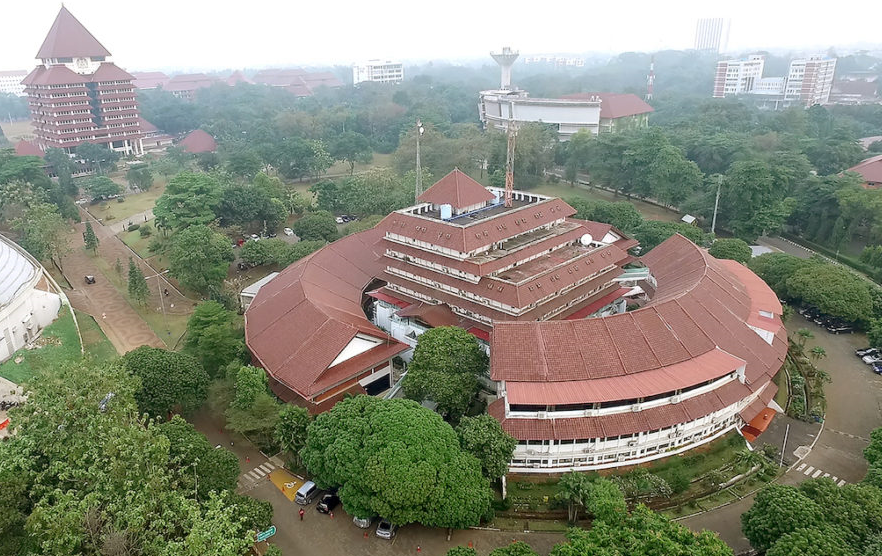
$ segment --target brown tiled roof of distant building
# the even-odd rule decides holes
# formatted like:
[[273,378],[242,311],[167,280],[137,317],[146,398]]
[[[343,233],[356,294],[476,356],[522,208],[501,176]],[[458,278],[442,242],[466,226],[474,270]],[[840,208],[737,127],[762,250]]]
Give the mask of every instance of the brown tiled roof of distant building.
[[882,182],[882,155],[878,155],[866,159],[854,166],[848,169],[848,171],[855,172],[861,175],[864,179],[866,184],[878,187]]
[[462,209],[494,200],[496,196],[471,177],[456,168],[430,187],[418,197],[418,201],[432,203],[436,205],[450,204],[457,209]]
[[200,129],[198,129],[191,132],[177,145],[186,152],[194,154],[213,152],[217,151],[217,144],[214,138],[210,134]]
[[131,81],[135,78],[124,70],[112,63],[105,62],[100,64],[98,69],[91,75],[91,80],[95,82],[118,81]]
[[106,57],[112,54],[62,5],[60,10],[35,58],[42,59],[85,57]]
[[211,86],[220,82],[217,78],[201,73],[194,74],[181,74],[173,76],[163,87],[166,90],[171,92],[182,91],[190,91]]
[[44,66],[40,65],[29,73],[21,82],[25,85],[53,85],[76,84],[84,84],[89,81],[87,77],[79,74],[62,65],[54,65],[48,68]]
[[590,93],[577,93],[565,95],[561,98],[565,99],[580,100],[587,100],[596,97],[601,97],[601,110],[600,117],[603,119],[613,119],[647,113],[653,112],[655,110],[636,95],[628,93],[588,92]]
[[170,79],[164,72],[131,72],[134,79],[134,86],[139,89],[152,89],[165,86]]
[[14,147],[14,151],[17,156],[35,156],[43,158],[45,153],[35,144],[31,142],[22,140],[16,143]]
[[138,118],[141,129],[144,133],[154,133],[160,130],[154,125],[141,117]]

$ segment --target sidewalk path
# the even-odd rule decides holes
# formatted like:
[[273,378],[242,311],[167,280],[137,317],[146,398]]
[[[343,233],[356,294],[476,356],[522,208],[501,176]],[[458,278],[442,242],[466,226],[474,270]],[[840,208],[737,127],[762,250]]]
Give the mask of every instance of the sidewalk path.
[[[123,354],[142,345],[149,345],[155,347],[165,347],[165,345],[127,301],[100,271],[91,255],[83,249],[82,234],[85,228],[84,224],[77,224],[71,238],[71,252],[63,258],[63,273],[73,289],[68,294],[72,306],[93,316],[119,354]],[[83,278],[87,275],[96,275],[96,284],[87,285]],[[100,237],[99,251],[103,251],[105,243],[110,241],[105,237]]]
[[[118,234],[127,229],[129,223],[136,224],[142,224],[154,218],[152,207],[151,209],[129,216],[111,224],[104,225],[103,222],[101,225],[113,235]],[[96,221],[92,220],[94,225]]]

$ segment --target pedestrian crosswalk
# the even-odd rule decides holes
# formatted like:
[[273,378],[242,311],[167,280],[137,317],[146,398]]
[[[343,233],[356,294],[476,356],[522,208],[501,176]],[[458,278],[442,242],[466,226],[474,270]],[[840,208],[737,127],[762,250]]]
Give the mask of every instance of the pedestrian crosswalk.
[[242,474],[237,485],[241,488],[249,486],[253,486],[276,468],[276,466],[272,463],[268,461]]
[[796,472],[800,472],[804,475],[814,479],[819,478],[829,478],[840,487],[846,484],[846,481],[823,471],[812,466],[808,466],[806,463],[802,463],[796,468]]

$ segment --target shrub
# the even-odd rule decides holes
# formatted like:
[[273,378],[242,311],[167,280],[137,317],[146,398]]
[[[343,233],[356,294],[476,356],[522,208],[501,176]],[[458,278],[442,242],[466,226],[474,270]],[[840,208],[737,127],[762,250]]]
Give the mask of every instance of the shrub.
[[141,227],[140,226],[139,224],[131,224],[127,227],[127,231],[132,232],[137,230]]
[[144,225],[140,227],[139,232],[140,236],[143,238],[149,237],[152,233],[152,228],[148,225],[150,224],[144,224]]

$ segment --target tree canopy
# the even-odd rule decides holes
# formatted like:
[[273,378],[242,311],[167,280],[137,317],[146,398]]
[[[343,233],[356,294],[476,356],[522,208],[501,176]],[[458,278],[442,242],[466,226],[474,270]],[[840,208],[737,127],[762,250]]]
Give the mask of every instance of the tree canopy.
[[487,374],[488,357],[479,345],[475,337],[459,327],[448,326],[432,328],[419,336],[413,357],[402,385],[405,394],[408,398],[420,401],[430,399],[438,405],[438,410],[455,423],[466,411],[479,386],[478,378]]
[[192,225],[174,235],[168,256],[170,274],[178,279],[184,286],[203,293],[216,292],[227,275],[229,264],[234,258],[230,240],[224,235],[215,232],[205,225]]
[[456,429],[462,449],[478,458],[481,463],[482,471],[487,478],[494,480],[499,478],[506,474],[517,440],[503,430],[498,420],[487,414],[483,414],[473,417],[463,417]]
[[217,179],[208,174],[187,172],[182,172],[170,181],[163,193],[157,200],[154,212],[158,226],[174,230],[185,228],[189,226],[207,224],[216,218],[215,210],[222,197],[222,188]]
[[335,219],[333,215],[326,211],[318,211],[313,213],[307,213],[293,224],[292,228],[295,234],[303,240],[312,241],[333,241],[338,238],[338,234]]
[[165,417],[172,411],[190,413],[200,408],[206,399],[209,377],[199,362],[190,355],[147,346],[142,346],[125,354],[122,358],[123,364],[127,371],[141,379],[141,387],[134,393],[140,411],[154,417]]
[[750,247],[745,241],[737,238],[729,239],[716,239],[709,249],[709,253],[716,258],[721,259],[729,259],[734,260],[743,264],[747,264],[751,258],[752,254]]
[[462,451],[454,430],[436,414],[412,401],[398,399],[384,400],[362,395],[340,401],[329,411],[318,415],[308,428],[307,442],[301,453],[304,463],[316,482],[323,487],[339,486],[338,493],[347,513],[358,516],[380,515],[399,525],[418,522],[428,526],[462,528],[477,524],[490,508],[491,495],[488,481],[482,476],[480,463],[475,457]]
[[246,351],[243,339],[243,331],[236,321],[235,315],[216,301],[205,301],[198,305],[188,320],[186,337],[184,346],[186,351],[196,357],[210,376],[216,378],[222,368],[232,361],[243,361]]

